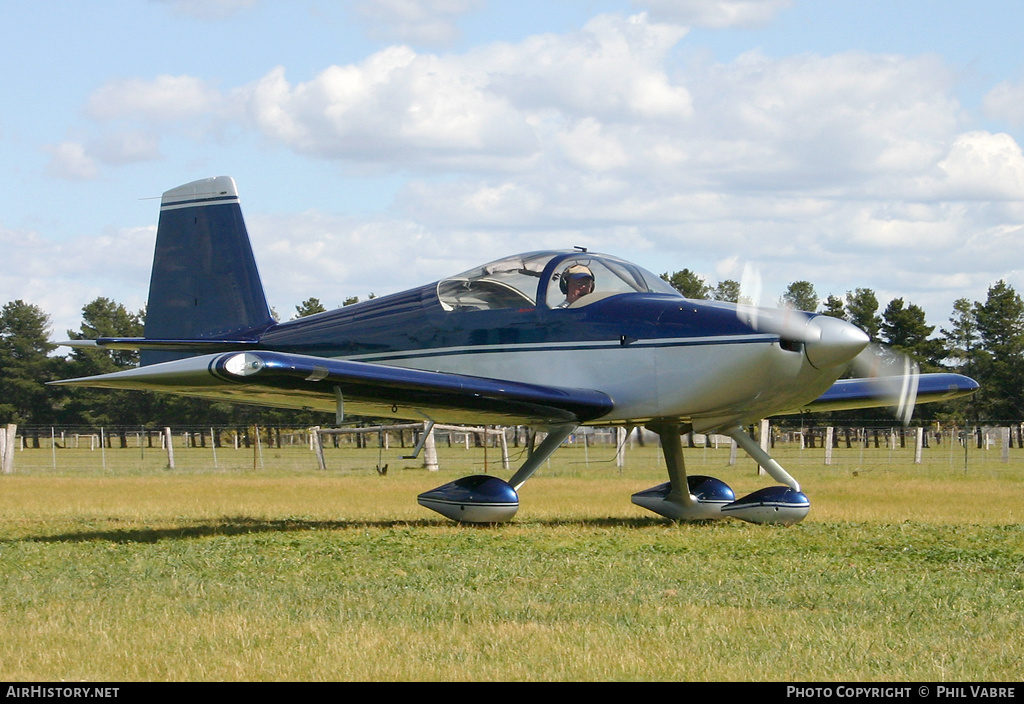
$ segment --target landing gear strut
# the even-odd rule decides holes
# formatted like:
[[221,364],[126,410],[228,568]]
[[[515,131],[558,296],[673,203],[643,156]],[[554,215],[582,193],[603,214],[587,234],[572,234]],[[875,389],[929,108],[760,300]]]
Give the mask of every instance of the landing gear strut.
[[453,520],[469,523],[499,523],[509,521],[516,513],[519,507],[518,490],[554,452],[576,428],[575,424],[551,427],[547,436],[530,454],[524,463],[508,482],[490,475],[476,475],[462,478],[418,495],[418,503]]
[[776,480],[785,485],[760,489],[736,501],[734,491],[726,484],[715,478],[703,476],[687,476],[682,450],[681,434],[693,430],[690,424],[670,423],[649,424],[648,428],[660,436],[670,481],[632,495],[633,503],[673,520],[692,521],[711,520],[731,516],[750,522],[761,523],[795,524],[807,516],[810,506],[809,500],[800,490],[799,484],[772,458],[765,452],[738,425],[725,432],[730,436]]

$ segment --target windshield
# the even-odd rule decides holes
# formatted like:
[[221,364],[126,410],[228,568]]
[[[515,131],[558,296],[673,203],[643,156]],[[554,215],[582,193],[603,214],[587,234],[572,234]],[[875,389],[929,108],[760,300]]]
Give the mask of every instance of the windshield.
[[578,308],[611,296],[626,293],[655,293],[681,296],[668,282],[637,266],[609,255],[597,255],[585,253],[575,253],[561,259],[547,275],[546,304],[552,308]]
[[[644,269],[615,257],[576,251],[544,251],[517,255],[496,261],[438,282],[437,294],[442,307],[446,311],[484,310],[535,307],[538,295],[541,302],[551,308],[579,307],[612,295],[636,292],[681,295],[665,281]],[[591,273],[593,284],[587,294],[568,302],[568,287],[563,288],[564,277],[570,268],[575,272]]]

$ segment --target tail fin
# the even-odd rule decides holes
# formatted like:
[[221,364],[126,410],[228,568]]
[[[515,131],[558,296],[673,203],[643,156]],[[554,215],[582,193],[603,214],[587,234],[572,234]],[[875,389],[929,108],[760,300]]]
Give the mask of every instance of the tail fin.
[[[233,178],[223,176],[192,182],[163,193],[145,324],[145,338],[152,340],[253,340],[274,322],[268,307],[242,215],[236,186]],[[188,353],[142,349],[141,366],[192,356]]]

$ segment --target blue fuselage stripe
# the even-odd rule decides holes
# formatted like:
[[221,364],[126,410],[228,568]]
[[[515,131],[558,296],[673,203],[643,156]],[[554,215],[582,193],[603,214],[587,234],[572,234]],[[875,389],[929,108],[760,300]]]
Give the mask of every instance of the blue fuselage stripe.
[[652,341],[639,341],[627,344],[616,342],[595,342],[548,344],[533,344],[464,346],[436,349],[410,350],[381,354],[357,355],[346,358],[364,362],[386,362],[458,355],[512,354],[521,353],[564,352],[600,350],[611,350],[625,348],[639,349],[691,347],[717,345],[761,344],[778,340],[777,336],[768,335],[730,336]]

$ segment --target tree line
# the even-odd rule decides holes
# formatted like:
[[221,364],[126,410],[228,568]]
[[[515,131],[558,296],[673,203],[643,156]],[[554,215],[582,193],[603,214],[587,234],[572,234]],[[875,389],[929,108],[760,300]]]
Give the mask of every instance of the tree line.
[[[107,373],[138,366],[138,351],[76,348],[61,356],[50,339],[50,316],[38,306],[19,300],[8,302],[0,311],[0,424],[120,427],[124,428],[207,425],[249,427],[256,424],[300,427],[323,423],[323,414],[223,403],[157,393],[46,386],[48,381]],[[820,299],[812,283],[798,280],[790,284],[779,303],[844,319],[865,330],[872,338],[914,358],[923,371],[951,370],[979,380],[982,389],[970,398],[944,404],[929,404],[918,409],[918,420],[942,418],[972,422],[1024,420],[1024,299],[1004,280],[990,286],[985,301],[956,300],[947,325],[938,331],[926,322],[924,310],[902,298],[894,298],[881,310],[875,292],[865,287]],[[69,339],[143,336],[146,310],[132,311],[112,300],[101,296],[83,307],[80,329],[66,331]],[[739,282],[727,280],[710,287],[698,274],[686,269],[661,276],[687,297],[738,302],[740,294]],[[317,298],[309,298],[297,307],[293,319],[327,310]],[[878,411],[846,413],[850,421],[881,416]],[[358,297],[350,297],[342,305],[358,302]]]
[[[46,386],[46,382],[113,372],[138,366],[139,354],[134,350],[105,350],[93,348],[74,348],[66,355],[55,354],[59,348],[50,341],[50,316],[40,307],[21,300],[7,302],[0,311],[0,425],[15,423],[21,426],[104,426],[110,428],[221,426],[250,427],[254,425],[305,427],[323,423],[325,415],[311,412],[274,409],[147,392]],[[79,330],[68,330],[66,339],[79,340],[103,337],[143,337],[146,310],[133,311],[107,297],[99,297],[83,307]],[[327,310],[317,298],[309,298],[297,307],[294,319]],[[358,296],[344,300],[343,305],[359,302]]]

